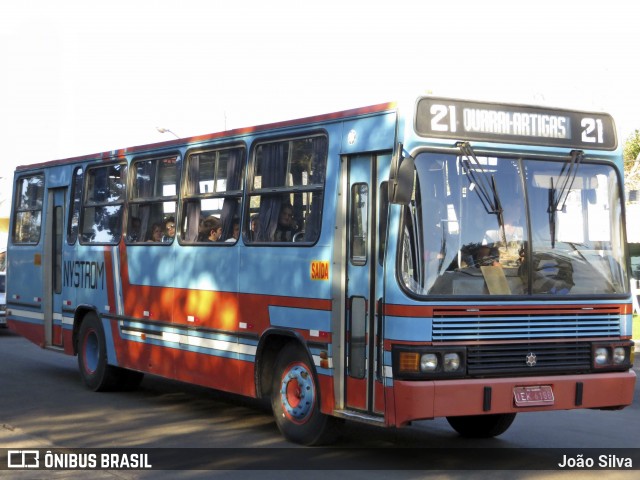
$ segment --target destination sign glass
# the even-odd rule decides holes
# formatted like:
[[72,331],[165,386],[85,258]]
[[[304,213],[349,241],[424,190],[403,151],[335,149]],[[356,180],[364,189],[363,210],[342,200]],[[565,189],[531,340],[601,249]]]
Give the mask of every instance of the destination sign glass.
[[415,124],[416,133],[421,136],[442,138],[554,146],[583,149],[615,150],[617,146],[616,129],[612,118],[609,114],[574,111],[527,106],[499,104],[431,97],[426,97],[418,100]]

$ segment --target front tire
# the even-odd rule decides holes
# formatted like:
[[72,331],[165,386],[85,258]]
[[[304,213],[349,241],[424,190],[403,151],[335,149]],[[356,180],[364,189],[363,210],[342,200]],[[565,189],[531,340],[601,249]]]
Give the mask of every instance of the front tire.
[[307,354],[300,346],[288,343],[277,357],[271,395],[271,403],[277,426],[287,440],[304,445],[316,445],[329,442],[333,438],[334,432],[334,419],[320,412],[320,401],[317,380]]
[[516,413],[510,413],[506,414],[493,414],[455,417],[447,417],[447,420],[453,429],[463,437],[472,438],[488,438],[500,435],[506,431],[511,425],[516,417]]

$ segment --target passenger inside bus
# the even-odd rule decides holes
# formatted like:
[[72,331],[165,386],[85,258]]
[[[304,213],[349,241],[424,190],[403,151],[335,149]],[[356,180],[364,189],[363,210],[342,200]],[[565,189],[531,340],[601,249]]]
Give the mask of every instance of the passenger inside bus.
[[175,220],[173,217],[169,217],[169,218],[165,220],[165,231],[162,237],[162,242],[167,243],[171,243],[175,236],[176,231],[175,224]]
[[278,219],[278,224],[274,236],[274,241],[279,242],[289,242],[293,240],[293,236],[299,228],[294,218],[292,205],[289,203],[283,203],[281,207]]
[[256,240],[260,221],[259,218],[259,214],[256,213],[251,216],[250,221],[249,236],[249,240],[254,241]]
[[151,235],[148,241],[149,242],[158,242],[158,243],[162,242],[163,235],[162,234],[162,224],[158,223],[153,223],[151,229]]
[[198,241],[205,242],[214,242],[219,241],[222,234],[222,225],[219,219],[214,216],[210,216],[205,219],[200,233]]
[[232,221],[232,235],[224,241],[230,243],[234,243],[238,240],[240,231],[240,223],[238,218],[234,217]]

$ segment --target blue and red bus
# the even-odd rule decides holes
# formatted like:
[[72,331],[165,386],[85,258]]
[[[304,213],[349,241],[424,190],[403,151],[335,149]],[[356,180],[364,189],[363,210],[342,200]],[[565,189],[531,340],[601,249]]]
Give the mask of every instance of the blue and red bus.
[[403,426],[417,420],[445,417],[462,436],[487,437],[503,434],[518,413],[575,409],[620,409],[632,403],[634,387],[631,296],[625,238],[622,163],[613,121],[609,114],[424,96],[405,106],[393,103],[19,167],[15,173],[8,253],[8,326],[39,346],[77,356],[81,378],[95,391],[136,387],[146,373],[271,401],[278,427],[287,439],[304,444],[326,443],[343,419],[383,426]]

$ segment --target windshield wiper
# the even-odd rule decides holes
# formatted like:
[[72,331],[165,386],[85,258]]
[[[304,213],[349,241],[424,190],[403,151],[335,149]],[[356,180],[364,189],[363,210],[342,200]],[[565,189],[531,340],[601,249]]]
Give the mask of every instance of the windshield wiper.
[[[568,196],[571,190],[577,174],[578,168],[583,159],[583,152],[579,150],[573,150],[571,154],[570,162],[564,164],[558,177],[558,185],[554,187],[553,177],[551,183],[548,194],[548,204],[549,226],[551,243],[551,247],[555,249],[556,235],[556,212],[564,210]],[[557,186],[561,189],[558,192]]]
[[475,191],[487,213],[496,215],[500,233],[503,243],[506,244],[506,235],[503,214],[503,210],[497,188],[495,176],[488,174],[478,160],[472,148],[468,142],[462,142],[457,145],[461,153],[468,160],[461,160],[463,170],[470,182],[470,190]]

